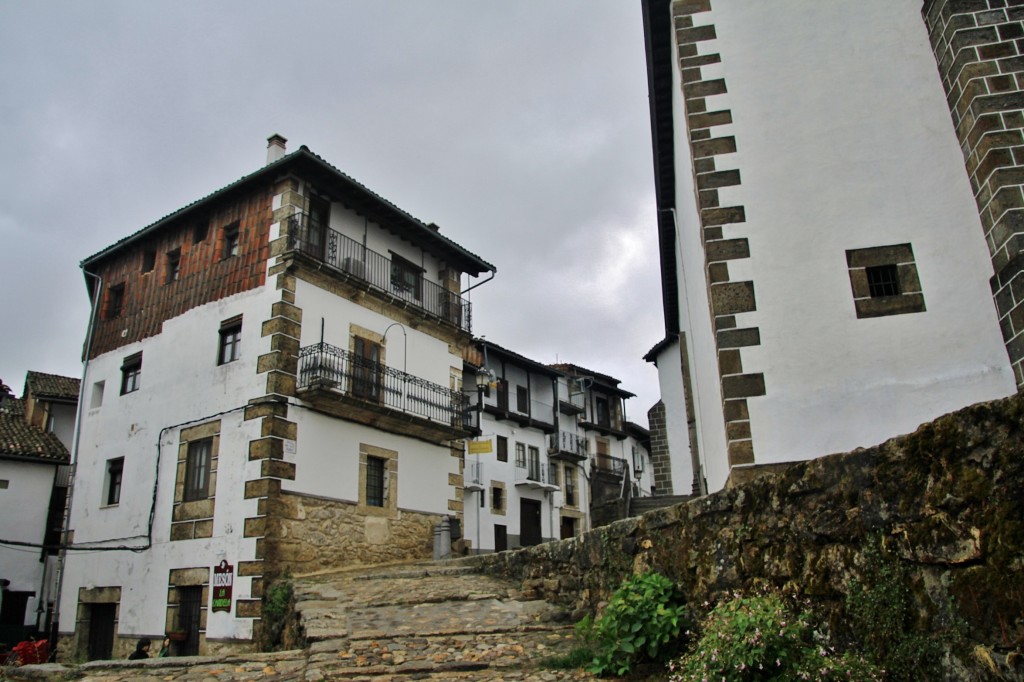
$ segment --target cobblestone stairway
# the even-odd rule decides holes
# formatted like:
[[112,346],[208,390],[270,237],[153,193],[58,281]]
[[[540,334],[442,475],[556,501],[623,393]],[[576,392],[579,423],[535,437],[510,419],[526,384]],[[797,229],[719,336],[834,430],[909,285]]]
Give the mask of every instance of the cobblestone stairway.
[[476,573],[471,568],[433,564],[415,564],[316,575],[295,580],[296,605],[307,639],[307,649],[263,654],[154,659],[139,661],[97,661],[73,667],[49,665],[0,670],[0,680],[81,680],[85,682],[239,682],[252,680],[310,682],[349,680],[360,682],[401,682],[407,680],[461,680],[541,682],[594,679],[582,671],[548,670],[537,664],[544,658],[570,650],[573,630],[560,609],[517,592],[513,585]]

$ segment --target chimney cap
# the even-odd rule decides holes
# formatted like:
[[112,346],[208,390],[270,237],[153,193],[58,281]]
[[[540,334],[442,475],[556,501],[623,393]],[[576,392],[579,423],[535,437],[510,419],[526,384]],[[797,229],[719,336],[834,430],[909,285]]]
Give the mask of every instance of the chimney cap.
[[276,133],[267,138],[268,146],[279,145],[277,146],[286,147],[287,139],[280,135]]

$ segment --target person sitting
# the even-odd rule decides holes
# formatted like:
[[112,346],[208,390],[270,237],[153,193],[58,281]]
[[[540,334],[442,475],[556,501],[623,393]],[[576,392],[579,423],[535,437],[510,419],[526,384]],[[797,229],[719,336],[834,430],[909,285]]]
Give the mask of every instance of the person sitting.
[[149,657],[149,652],[151,645],[151,640],[148,638],[142,638],[137,643],[135,651],[128,656],[129,660],[148,659]]

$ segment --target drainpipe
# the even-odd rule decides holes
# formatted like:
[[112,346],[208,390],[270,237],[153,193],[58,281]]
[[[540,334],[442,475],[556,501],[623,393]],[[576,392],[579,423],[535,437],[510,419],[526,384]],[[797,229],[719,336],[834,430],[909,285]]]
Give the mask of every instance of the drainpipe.
[[86,385],[97,312],[102,295],[103,281],[101,277],[82,268],[85,277],[92,277],[96,282],[87,332],[82,379],[80,383],[75,429],[72,447],[67,496],[64,513],[59,551],[56,568],[56,590],[53,617],[50,627],[50,661],[56,660],[57,640],[59,630],[60,604],[63,588],[64,571],[67,552],[67,539],[69,531],[73,494],[75,486],[76,470],[80,444],[80,436],[85,397]]

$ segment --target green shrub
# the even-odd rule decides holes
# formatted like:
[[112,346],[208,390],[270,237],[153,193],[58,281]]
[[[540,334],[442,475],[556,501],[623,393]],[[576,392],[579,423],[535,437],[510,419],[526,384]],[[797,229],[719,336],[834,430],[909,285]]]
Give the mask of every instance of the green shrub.
[[933,623],[934,634],[929,635],[915,628],[916,615],[909,588],[910,578],[906,567],[897,560],[883,556],[879,542],[868,546],[864,553],[864,564],[861,577],[850,582],[845,602],[848,623],[864,654],[877,665],[884,668],[893,681],[932,679],[941,677],[938,667],[943,657],[943,647],[940,640],[954,643],[963,636],[963,624],[949,608],[950,622],[946,628],[939,623]]
[[262,617],[261,649],[265,651],[276,650],[286,646],[295,635],[288,630],[294,623],[294,590],[290,575],[287,574],[269,583],[265,591],[263,600]]
[[670,681],[675,682],[697,682],[707,680],[727,682],[757,680],[847,680],[862,682],[882,679],[880,672],[864,660],[852,654],[838,656],[830,649],[815,643],[809,616],[805,613],[793,616],[780,595],[769,593],[763,595],[734,598],[715,607],[702,622],[702,633],[694,648],[682,657],[669,663]]
[[629,577],[612,595],[607,605],[596,621],[583,620],[577,630],[593,649],[594,655],[588,670],[599,675],[606,674],[623,675],[629,672],[636,663],[647,660],[655,661],[663,659],[677,642],[687,622],[686,612],[674,583],[664,576],[653,572]]

